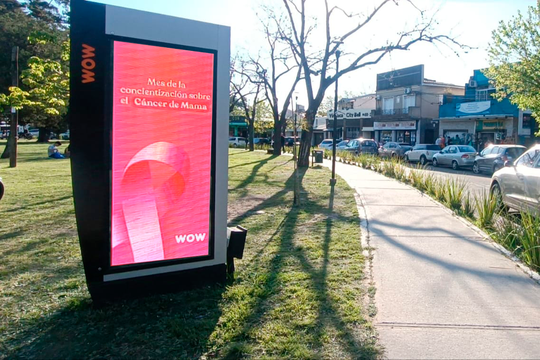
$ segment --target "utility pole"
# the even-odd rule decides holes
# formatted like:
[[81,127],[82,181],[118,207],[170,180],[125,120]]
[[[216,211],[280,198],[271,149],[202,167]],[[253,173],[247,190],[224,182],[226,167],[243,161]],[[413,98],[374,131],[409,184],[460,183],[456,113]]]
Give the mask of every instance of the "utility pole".
[[296,109],[293,104],[294,127],[293,138],[294,136],[293,147],[293,152],[294,174],[294,205],[299,206],[300,204],[300,200],[299,181],[298,176],[297,153],[296,149],[297,133],[297,122],[298,100],[298,96],[295,97],[296,105]]
[[[333,133],[332,156],[332,177],[330,181],[330,185],[333,186],[336,184],[335,171],[336,156],[337,124],[337,110],[338,88],[338,80],[336,77],[335,86],[334,111],[333,128]],[[336,56],[336,74],[340,73],[339,72],[339,62],[340,52],[338,49],[335,54]]]
[[[13,106],[11,108],[10,140],[9,138],[10,144],[9,152],[10,156],[10,167],[17,167],[17,149],[18,127],[18,112]],[[18,87],[18,72],[19,74],[18,63],[19,47],[15,45],[12,49],[11,65],[12,81],[12,86]]]

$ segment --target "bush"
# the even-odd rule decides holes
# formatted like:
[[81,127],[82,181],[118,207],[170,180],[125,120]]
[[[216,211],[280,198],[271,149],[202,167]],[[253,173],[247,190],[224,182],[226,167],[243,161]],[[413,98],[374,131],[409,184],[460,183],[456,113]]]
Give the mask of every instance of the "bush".
[[455,179],[451,179],[451,180],[442,185],[443,189],[444,203],[451,209],[457,211],[461,210],[466,183],[460,180]]
[[494,220],[497,209],[497,199],[488,192],[483,192],[480,197],[476,199],[476,207],[478,215],[477,221],[479,226],[486,229],[493,229]]

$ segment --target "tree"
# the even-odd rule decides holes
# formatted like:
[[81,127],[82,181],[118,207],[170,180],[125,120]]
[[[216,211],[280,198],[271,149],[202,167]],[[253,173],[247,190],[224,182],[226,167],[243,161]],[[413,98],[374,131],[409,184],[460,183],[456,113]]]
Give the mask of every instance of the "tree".
[[[279,26],[280,38],[287,41],[302,72],[306,90],[308,104],[306,112],[306,122],[302,134],[298,166],[305,167],[309,165],[309,158],[314,121],[319,107],[324,98],[326,90],[343,75],[367,66],[375,64],[393,51],[408,50],[415,44],[422,42],[443,44],[450,47],[464,47],[448,35],[433,34],[434,18],[425,18],[425,12],[416,7],[412,0],[382,0],[370,11],[364,15],[350,13],[339,7],[329,5],[329,0],[323,0],[324,8],[322,22],[312,15],[315,7],[306,8],[307,0],[283,0],[287,20],[284,26]],[[336,55],[340,53],[345,43],[355,40],[354,35],[367,28],[382,10],[392,5],[397,6],[409,6],[419,14],[420,21],[408,29],[397,33],[394,39],[389,39],[384,43],[366,50],[359,54],[348,54],[344,51],[342,59],[347,63],[337,73],[334,67]],[[358,20],[349,29],[335,35],[332,30],[334,21],[342,21],[352,19]],[[315,35],[318,23],[324,25],[323,34]],[[359,44],[355,43],[355,48],[360,48]],[[322,38],[322,45],[318,46]]]
[[245,73],[243,65],[240,70],[236,69],[233,70],[233,75],[231,81],[231,87],[233,90],[234,98],[238,99],[237,104],[242,110],[245,117],[248,122],[248,136],[249,150],[254,152],[254,145],[253,141],[254,137],[254,129],[257,112],[258,104],[264,101],[260,99],[263,82],[255,80]]
[[[492,32],[492,41],[488,47],[488,52],[490,67],[485,74],[494,84],[497,89],[495,96],[499,101],[507,97],[522,110],[530,109],[536,119],[540,124],[540,0],[536,7],[529,7],[526,15],[520,12],[506,23],[501,21],[498,28]],[[540,136],[540,132],[536,135]]]
[[[18,89],[7,85],[6,79],[0,79],[0,103],[5,110],[12,106],[20,110],[21,123],[31,123],[40,128],[38,141],[47,142],[50,129],[58,130],[64,127],[69,89],[68,48],[68,33],[66,19],[69,1],[65,0],[49,1],[29,0],[23,2],[9,1],[5,4],[0,6],[0,26],[7,31],[7,37],[0,41],[0,48],[17,45],[21,48],[19,62],[21,69],[20,84]],[[6,66],[6,59],[0,57],[0,69]]]
[[[259,79],[263,82],[265,91],[266,99],[271,108],[274,121],[273,150],[273,155],[280,155],[283,144],[281,142],[281,136],[286,125],[287,118],[286,117],[296,85],[301,79],[301,73],[302,69],[297,65],[291,64],[290,60],[295,56],[292,52],[288,44],[282,37],[280,30],[282,26],[283,18],[275,13],[270,7],[263,7],[262,10],[263,15],[259,17],[263,26],[269,58],[264,61],[251,57],[247,66],[253,74],[252,77]],[[283,88],[287,89],[285,99],[279,100],[277,94]],[[290,74],[292,79],[287,79]]]

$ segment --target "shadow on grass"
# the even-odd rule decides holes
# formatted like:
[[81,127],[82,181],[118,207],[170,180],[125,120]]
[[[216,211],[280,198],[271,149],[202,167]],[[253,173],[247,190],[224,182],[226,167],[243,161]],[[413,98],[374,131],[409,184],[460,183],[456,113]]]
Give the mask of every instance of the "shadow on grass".
[[245,188],[245,187],[253,182],[259,170],[267,163],[271,160],[277,157],[276,155],[271,155],[271,156],[257,162],[258,164],[253,167],[250,175],[244,179],[241,183],[236,186],[232,191]]
[[73,298],[68,301],[65,307],[51,316],[40,319],[13,338],[4,343],[11,351],[4,354],[9,358],[119,358],[200,358],[207,347],[207,342],[216,325],[221,313],[218,305],[225,288],[219,284],[176,294],[162,295],[118,303],[102,309],[93,309],[88,298]]
[[[304,287],[315,290],[318,313],[315,324],[310,327],[315,328],[315,334],[312,339],[305,338],[311,353],[307,357],[325,357],[320,351],[328,342],[326,330],[332,327],[335,331],[336,337],[334,341],[340,343],[342,352],[349,358],[376,358],[379,354],[373,344],[361,342],[340,314],[339,304],[334,300],[329,292],[327,279],[330,256],[330,248],[332,241],[332,232],[333,222],[337,220],[358,223],[358,218],[354,216],[346,217],[333,213],[334,189],[332,185],[329,200],[329,208],[324,208],[310,199],[302,199],[300,207],[292,207],[269,239],[254,256],[249,268],[256,269],[267,247],[271,242],[278,241],[280,247],[270,261],[270,267],[267,271],[267,276],[261,291],[262,296],[258,297],[250,313],[243,323],[242,327],[231,340],[229,344],[219,355],[226,359],[234,359],[243,357],[245,348],[249,348],[251,342],[256,341],[249,338],[263,325],[265,318],[279,306],[280,300],[275,298],[280,296],[283,289],[287,284],[278,278],[288,269],[284,268],[293,261],[300,264],[302,273],[307,274],[309,284]],[[323,253],[322,266],[314,265],[301,244],[295,243],[296,229],[302,225],[299,221],[299,214],[307,214],[312,217],[323,213],[326,217],[324,238],[322,247]],[[280,202],[285,194],[291,191],[294,183],[294,173],[285,183],[285,188],[275,194],[259,205],[232,220],[231,223],[240,222],[248,218],[260,210],[274,206],[276,202]],[[300,193],[306,192],[302,184],[307,168],[299,169]],[[289,352],[285,351],[281,353],[267,353],[271,356],[286,357],[296,357]],[[306,329],[300,328],[291,330],[302,332]]]
[[56,202],[65,200],[73,198],[72,197],[72,195],[68,195],[70,196],[65,196],[54,199],[51,199],[44,201],[34,203],[25,205],[20,207],[19,207],[6,210],[4,211],[8,213],[11,212],[15,212],[23,210],[28,210],[29,208],[43,205],[48,204],[52,204]]

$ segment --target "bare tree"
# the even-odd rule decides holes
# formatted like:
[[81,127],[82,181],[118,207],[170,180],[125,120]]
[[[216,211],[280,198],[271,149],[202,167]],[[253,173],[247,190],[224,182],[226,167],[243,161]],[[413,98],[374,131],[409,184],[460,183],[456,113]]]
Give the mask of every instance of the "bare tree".
[[[444,45],[452,49],[466,47],[448,35],[440,34],[433,34],[435,21],[433,17],[425,18],[425,12],[419,9],[412,0],[382,0],[370,11],[366,14],[352,14],[339,7],[329,5],[329,0],[322,0],[324,4],[324,37],[322,41],[322,48],[316,50],[313,40],[316,20],[308,15],[306,9],[307,0],[283,0],[287,22],[279,23],[280,38],[288,43],[301,70],[305,82],[308,104],[306,112],[306,122],[302,134],[298,165],[304,167],[309,166],[309,156],[313,131],[313,123],[319,107],[324,98],[325,91],[343,75],[367,66],[376,64],[387,55],[394,51],[408,50],[415,44],[423,42]],[[394,39],[389,39],[383,44],[364,51],[360,54],[347,54],[339,49],[347,42],[351,42],[354,35],[365,29],[382,10],[392,5],[409,6],[419,14],[419,22],[409,29],[397,33]],[[359,20],[347,30],[340,34],[334,35],[331,28],[332,20],[339,16],[343,19]],[[333,67],[337,51],[343,53],[342,58],[348,57],[348,62],[336,73]]]
[[[289,43],[283,39],[281,29],[283,26],[283,18],[277,15],[271,8],[263,7],[263,12],[266,19],[261,19],[267,44],[268,58],[264,62],[259,59],[250,58],[252,70],[257,78],[263,81],[266,98],[270,105],[274,119],[273,152],[274,155],[280,155],[282,147],[281,135],[286,125],[286,117],[296,85],[301,79],[302,68],[297,65],[291,66],[291,60],[295,55],[291,50]],[[285,98],[280,101],[277,95],[279,90],[287,89]],[[295,64],[299,63],[297,58]]]
[[[231,92],[234,96],[230,98],[237,99],[235,106],[241,107],[248,122],[248,136],[249,150],[254,152],[254,125],[256,118],[258,105],[265,101],[261,98],[261,94],[264,84],[263,82],[254,78],[247,73],[242,63],[239,70],[231,67],[232,71],[231,82]],[[231,105],[232,107],[233,100],[231,100]]]

